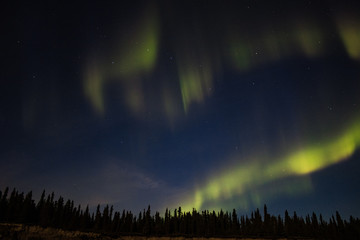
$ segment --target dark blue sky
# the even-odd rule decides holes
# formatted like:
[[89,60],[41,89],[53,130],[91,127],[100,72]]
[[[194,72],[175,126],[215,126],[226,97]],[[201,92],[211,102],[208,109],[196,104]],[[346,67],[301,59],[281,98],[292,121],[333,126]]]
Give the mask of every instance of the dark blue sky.
[[340,3],[317,1],[179,1],[83,3],[66,4],[60,0],[44,3],[9,3],[4,7],[2,16],[3,36],[1,40],[2,64],[0,98],[1,163],[0,188],[15,187],[21,191],[33,190],[38,196],[44,188],[84,205],[113,204],[117,208],[139,211],[149,204],[162,212],[180,205],[185,209],[237,209],[244,214],[267,203],[270,212],[283,213],[285,209],[303,214],[315,211],[329,216],[337,210],[346,215],[360,216],[359,172],[360,124],[360,31],[359,5],[355,0]]

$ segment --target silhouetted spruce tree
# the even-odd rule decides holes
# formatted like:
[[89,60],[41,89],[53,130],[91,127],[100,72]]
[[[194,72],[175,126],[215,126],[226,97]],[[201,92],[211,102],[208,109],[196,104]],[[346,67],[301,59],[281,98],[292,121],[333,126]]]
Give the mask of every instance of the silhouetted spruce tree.
[[54,224],[55,226],[59,226],[64,227],[66,222],[66,219],[64,219],[64,201],[63,197],[60,196],[56,202],[55,203],[55,211]]
[[120,231],[120,213],[116,211],[115,211],[113,220],[112,225],[111,231],[114,233],[119,233]]
[[164,231],[165,235],[169,235],[170,233],[170,221],[171,215],[170,217],[170,212],[167,207],[165,211],[164,222]]
[[276,236],[284,236],[285,234],[284,223],[280,215],[278,215],[277,220],[276,230],[274,232]]
[[189,212],[184,212],[183,214],[185,230],[184,234],[187,236],[193,236],[197,234],[194,231],[194,227],[197,223],[195,219],[196,219],[196,212],[195,215],[191,215],[191,213]]
[[336,211],[336,220],[338,231],[342,236],[344,233],[344,223],[338,211]]
[[155,224],[154,231],[155,235],[159,235],[163,234],[163,224],[162,224],[163,222],[160,216],[160,214],[161,213],[157,212],[155,214],[155,221],[154,226]]
[[240,225],[240,229],[239,232],[240,230],[240,235],[244,236],[246,233],[246,225],[245,216],[240,216],[240,220],[239,225]]
[[109,215],[110,219],[110,223],[111,222],[113,218],[113,214],[114,210],[113,205],[111,205],[110,210],[110,217]]
[[178,209],[178,219],[179,225],[178,223],[179,229],[179,233],[185,233],[185,224],[184,217],[180,206]]
[[0,202],[0,221],[7,221],[7,211],[8,207],[7,204],[7,197],[9,189],[7,186],[6,188],[2,194],[1,193]]
[[329,228],[327,232],[325,233],[327,233],[327,237],[331,239],[337,238],[335,239],[340,239],[340,238],[337,226],[336,221],[333,215],[332,215],[329,221]]
[[311,232],[313,236],[318,236],[319,234],[319,222],[316,214],[314,213],[316,212],[313,212],[311,218]]
[[95,220],[95,230],[99,231],[100,230],[102,229],[102,218],[100,210],[100,204],[98,204],[96,209]]
[[45,199],[45,189],[42,194],[39,202],[37,206],[38,215],[39,219],[38,221],[39,225],[45,227],[49,226],[51,212],[50,214],[50,205],[49,207],[50,202],[50,198],[49,197],[47,202]]
[[263,236],[264,234],[262,226],[262,218],[259,210],[258,207],[252,216],[252,223],[253,225],[252,230],[252,234],[255,236]]
[[290,217],[287,210],[285,210],[284,228],[285,235],[286,237],[289,236],[292,231],[291,226],[292,225]]
[[148,205],[148,208],[145,215],[145,221],[143,230],[143,234],[146,234],[144,235],[149,236],[152,232],[152,227],[151,210],[150,205]]
[[73,207],[70,218],[69,227],[70,230],[74,230],[79,229],[80,223],[81,206],[82,205],[78,205],[78,207]]
[[268,234],[265,236],[278,236],[277,233],[279,226],[278,227],[277,217],[276,217],[272,215],[271,217],[270,215],[270,220],[269,220],[270,222],[268,228],[268,230],[266,234]]
[[192,225],[192,229],[193,235],[198,236],[208,236],[208,211],[203,211],[203,213],[197,212],[195,208],[193,208],[191,217]]
[[129,235],[134,234],[143,234],[149,236],[174,236],[172,235],[207,237],[228,237],[232,236],[239,237],[290,237],[306,237],[324,239],[360,239],[360,220],[351,216],[349,221],[344,220],[338,212],[330,218],[328,224],[320,214],[318,219],[315,213],[306,215],[305,219],[295,213],[290,217],[287,210],[283,219],[269,214],[265,204],[263,219],[258,208],[252,212],[250,219],[247,215],[238,217],[235,209],[230,213],[222,210],[218,212],[205,210],[198,212],[194,209],[190,212],[184,212],[180,207],[174,210],[174,216],[167,208],[163,218],[157,211],[153,216],[149,205],[147,210],[139,213],[138,218],[130,212],[123,210],[122,215],[118,212],[113,213],[113,206],[106,205],[101,213],[99,204],[95,213],[90,214],[88,205],[84,212],[79,204],[76,208],[74,202],[68,199],[65,204],[61,195],[58,200],[54,202],[54,193],[47,195],[43,192],[37,204],[32,200],[32,192],[25,194],[14,189],[8,197],[8,187],[4,192],[0,192],[0,220],[9,222],[35,224],[73,230],[83,230],[105,232],[111,234]]
[[125,227],[126,219],[126,215],[125,210],[123,210],[121,215],[120,224],[120,233],[122,233],[127,232],[126,225]]
[[348,223],[347,230],[349,235],[348,239],[360,239],[360,219],[358,218],[356,219],[352,216],[350,216],[349,225]]
[[268,212],[266,204],[264,204],[264,215],[263,219],[264,217],[263,224],[263,233],[266,237],[267,236],[271,234],[273,230],[271,225],[272,225],[270,221],[270,214],[268,214]]
[[12,192],[11,192],[8,204],[7,212],[6,210],[7,221],[14,222],[14,218],[16,213],[15,212],[15,208],[16,208],[15,204],[15,200],[16,196],[17,193],[15,189],[14,188]]
[[127,211],[129,212],[126,212],[125,225],[126,232],[131,234],[133,231],[133,215],[131,211]]
[[32,191],[30,191],[26,196],[24,200],[23,207],[22,212],[23,210],[22,217],[19,221],[27,224],[33,224],[35,223],[35,219],[36,209],[34,201],[32,198]]
[[[208,236],[209,236],[209,214],[208,210],[203,210],[202,213],[196,213],[200,216],[196,217],[199,219],[198,221],[194,223],[194,231],[197,235]],[[193,212],[197,210],[195,209],[193,209]],[[195,219],[194,221],[196,221]]]
[[102,232],[108,232],[108,228],[110,224],[109,207],[110,206],[106,205],[103,210],[102,218],[101,222],[102,220],[101,226]]
[[174,209],[174,214],[172,223],[173,225],[173,233],[176,235],[180,234],[179,233],[178,228],[179,230],[178,224],[179,226],[178,220],[179,222],[178,218],[177,209]]
[[66,229],[70,229],[73,227],[69,224],[71,224],[71,220],[74,210],[74,202],[70,200],[67,200],[64,206],[63,211],[63,220],[62,227]]
[[132,225],[132,229],[131,232],[136,233],[137,233],[141,230],[138,229],[137,220],[135,215],[133,215]]
[[85,211],[85,213],[84,211],[82,215],[81,213],[80,220],[80,229],[83,230],[87,230],[91,228],[91,219],[89,211],[89,207],[87,204]]
[[240,226],[239,225],[239,221],[236,210],[234,209],[233,209],[232,213],[231,230],[231,235],[235,235],[234,236],[239,234],[239,230]]

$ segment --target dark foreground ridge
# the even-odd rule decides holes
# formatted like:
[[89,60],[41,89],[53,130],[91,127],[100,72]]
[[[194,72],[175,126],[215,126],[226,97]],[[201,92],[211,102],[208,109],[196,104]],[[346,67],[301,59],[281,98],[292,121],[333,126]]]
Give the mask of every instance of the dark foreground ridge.
[[[160,216],[159,211],[152,215],[150,206],[145,210],[136,215],[129,211],[123,210],[122,212],[114,211],[113,206],[106,205],[101,211],[99,204],[95,213],[90,213],[88,205],[84,211],[80,205],[75,206],[73,201],[69,200],[65,201],[61,196],[55,201],[55,193],[47,195],[44,190],[37,204],[32,198],[32,192],[25,194],[14,189],[8,197],[10,189],[6,188],[4,192],[0,192],[0,222],[5,223],[0,226],[0,239],[11,236],[16,228],[23,234],[30,229],[30,226],[37,226],[43,228],[85,232],[108,238],[117,238],[125,236],[142,237],[190,237],[245,238],[259,238],[274,239],[281,238],[298,239],[302,238],[317,239],[360,239],[360,219],[350,216],[349,220],[343,220],[338,212],[327,221],[323,219],[322,215],[317,216],[315,212],[304,217],[298,216],[295,211],[291,216],[286,209],[284,217],[269,214],[265,205],[261,214],[258,208],[248,216],[238,216],[235,209],[231,212],[199,211],[194,209],[190,212],[183,212],[180,207],[171,212],[166,208],[164,216]],[[79,239],[94,239],[85,234]],[[20,224],[22,225],[12,225],[8,223]]]

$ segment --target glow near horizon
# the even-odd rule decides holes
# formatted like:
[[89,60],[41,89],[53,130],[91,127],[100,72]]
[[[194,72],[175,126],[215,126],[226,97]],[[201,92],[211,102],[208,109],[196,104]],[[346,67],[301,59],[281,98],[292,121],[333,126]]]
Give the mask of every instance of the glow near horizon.
[[[305,146],[302,149],[298,149],[277,161],[276,160],[263,162],[253,161],[235,166],[230,166],[229,169],[214,177],[210,177],[207,182],[193,191],[190,195],[191,197],[186,197],[180,200],[182,207],[185,211],[189,211],[193,209],[200,209],[209,202],[213,203],[216,202],[215,208],[220,209],[221,203],[235,196],[240,197],[239,201],[246,207],[250,203],[241,198],[246,194],[250,194],[253,190],[272,182],[281,179],[294,176],[305,176],[345,160],[351,156],[360,146],[360,121],[355,122],[337,137],[317,144]],[[309,188],[311,185],[305,182],[305,187]],[[262,199],[257,199],[254,203],[261,202]]]
[[[171,84],[160,86],[160,95],[163,109],[162,114],[173,122],[174,118],[190,113],[190,106],[195,103],[200,104],[212,93],[208,90],[214,86],[215,75],[221,71],[221,66],[227,61],[231,63],[232,67],[240,72],[248,71],[260,65],[298,55],[312,58],[326,55],[326,48],[335,42],[323,44],[327,35],[321,27],[309,21],[304,21],[300,23],[293,23],[291,28],[287,29],[289,36],[260,30],[257,36],[245,36],[232,31],[228,36],[227,40],[228,46],[219,46],[223,52],[219,54],[209,53],[211,46],[205,46],[198,51],[199,46],[189,47],[188,51],[175,51],[175,58],[177,62],[178,75],[176,80],[179,84],[180,94],[173,94],[175,90],[170,88]],[[179,200],[184,211],[189,211],[193,208],[199,209],[210,203],[217,209],[225,201],[235,196],[239,198],[237,204],[247,207],[251,202],[258,204],[277,190],[270,190],[266,193],[255,190],[269,183],[294,176],[305,176],[345,160],[359,148],[360,143],[360,124],[353,124],[336,138],[316,144],[309,144],[300,149],[296,149],[291,153],[285,155],[278,160],[272,159],[262,162],[256,160],[234,166],[230,166],[219,175],[211,177],[189,194]],[[90,61],[85,71],[84,86],[85,95],[91,103],[96,113],[101,115],[105,113],[104,86],[110,82],[108,78],[120,78],[121,82],[125,87],[125,99],[127,107],[133,112],[138,113],[147,108],[147,102],[143,95],[141,75],[151,74],[156,65],[159,51],[159,22],[153,11],[138,24],[133,38],[144,44],[137,46],[126,43],[121,43],[118,64],[112,67],[107,67],[103,60]],[[357,17],[345,16],[335,19],[338,36],[349,58],[360,61],[360,21]],[[298,181],[296,188],[290,183],[278,191],[291,195],[295,193],[298,187],[302,192],[311,189],[311,180],[307,178]],[[260,53],[261,57],[255,56],[256,45],[263,46]],[[177,107],[178,101],[182,103],[183,111]],[[250,200],[242,196],[250,194]]]

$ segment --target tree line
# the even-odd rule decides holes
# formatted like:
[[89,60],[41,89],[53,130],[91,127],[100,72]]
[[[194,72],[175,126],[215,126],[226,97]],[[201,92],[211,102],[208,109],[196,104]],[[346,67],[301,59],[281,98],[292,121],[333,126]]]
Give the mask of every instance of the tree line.
[[234,208],[231,212],[221,210],[217,212],[208,210],[198,211],[194,209],[188,212],[182,211],[181,207],[173,210],[166,209],[163,217],[158,211],[152,214],[150,206],[137,214],[124,210],[120,212],[114,210],[113,206],[106,205],[102,207],[98,204],[95,212],[91,212],[88,205],[84,210],[80,204],[76,206],[72,200],[66,200],[62,197],[55,199],[55,193],[47,194],[43,191],[40,199],[36,204],[32,197],[32,192],[25,194],[14,189],[9,194],[9,188],[5,188],[4,192],[0,191],[0,222],[17,223],[47,227],[60,228],[66,230],[74,230],[98,232],[111,236],[130,235],[157,236],[211,237],[263,237],[267,238],[282,237],[305,237],[323,239],[360,239],[360,219],[350,216],[349,220],[344,220],[337,211],[328,221],[324,220],[321,214],[319,216],[314,212],[304,218],[294,212],[290,215],[286,209],[284,217],[269,214],[265,204],[261,213],[258,208],[249,215],[239,216]]

